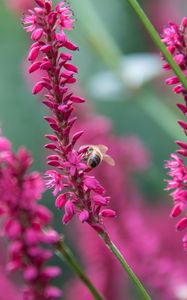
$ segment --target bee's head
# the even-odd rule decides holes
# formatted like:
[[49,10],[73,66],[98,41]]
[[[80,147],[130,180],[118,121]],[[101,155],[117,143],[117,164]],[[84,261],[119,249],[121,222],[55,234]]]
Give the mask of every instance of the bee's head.
[[93,152],[94,148],[93,147],[89,147],[87,150],[87,154],[91,154]]

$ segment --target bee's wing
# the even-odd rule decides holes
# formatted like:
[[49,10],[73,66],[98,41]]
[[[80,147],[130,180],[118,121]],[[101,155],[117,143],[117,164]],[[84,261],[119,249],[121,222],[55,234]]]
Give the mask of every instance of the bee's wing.
[[100,144],[101,145],[97,145],[97,146],[103,155],[104,154],[107,152],[108,148],[107,146]]
[[103,160],[109,164],[109,165],[114,166],[115,166],[115,162],[113,158],[110,156],[105,154],[103,157]]

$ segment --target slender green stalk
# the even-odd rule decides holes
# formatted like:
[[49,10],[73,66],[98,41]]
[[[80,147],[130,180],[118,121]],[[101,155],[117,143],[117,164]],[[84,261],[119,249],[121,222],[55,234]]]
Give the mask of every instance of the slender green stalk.
[[[94,6],[90,0],[79,0],[79,3],[72,1],[72,5],[76,14],[78,18],[79,26],[84,33],[88,42],[92,47],[96,53],[100,56],[102,60],[105,64],[117,77],[123,84],[126,84],[124,79],[121,73],[120,66],[121,57],[125,57],[123,53],[116,43],[112,36],[105,26],[105,25],[99,15],[96,11]],[[143,101],[144,97],[139,97],[143,100],[137,101],[137,105],[141,106],[144,112],[158,124],[158,126],[162,128],[166,134],[172,137],[179,139],[180,134],[177,130],[176,126],[173,126],[177,119],[176,115],[171,110],[163,101],[159,106],[158,103],[158,99],[154,98],[148,104],[148,101]],[[160,112],[163,111],[169,118],[160,118]],[[152,104],[154,107],[154,111],[151,107]],[[168,122],[168,120],[172,120],[172,122]]]
[[73,255],[71,251],[64,242],[63,239],[63,237],[59,243],[58,242],[56,253],[59,257],[67,262],[67,263],[73,270],[81,280],[87,287],[90,291],[96,300],[104,300],[104,298],[98,291],[94,286],[90,280],[87,276],[83,271],[82,268],[77,261]]
[[136,0],[128,0],[133,9],[136,13],[152,38],[153,40],[164,56],[166,60],[169,64],[170,66],[185,88],[187,91],[187,80],[180,68],[174,60],[172,56],[169,52],[166,47],[162,42],[158,33],[152,24],[139,4]]
[[124,269],[127,273],[133,284],[136,286],[137,290],[138,291],[141,298],[141,299],[146,300],[151,300],[151,298],[148,293],[145,289],[140,281],[128,264],[127,262],[119,250],[116,246],[110,239],[110,238],[106,232],[104,233],[100,233],[100,236],[101,238],[120,263]]

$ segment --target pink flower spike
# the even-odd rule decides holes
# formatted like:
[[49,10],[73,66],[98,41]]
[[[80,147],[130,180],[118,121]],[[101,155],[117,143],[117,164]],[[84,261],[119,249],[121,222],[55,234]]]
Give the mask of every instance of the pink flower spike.
[[[50,116],[45,117],[53,133],[45,136],[52,142],[46,144],[45,148],[51,150],[54,154],[47,157],[47,163],[54,169],[46,171],[46,188],[54,188],[53,195],[56,196],[60,193],[55,202],[57,208],[62,209],[63,206],[65,212],[62,221],[65,224],[69,222],[75,214],[83,222],[87,222],[94,228],[100,228],[104,233],[105,229],[100,213],[102,206],[106,206],[109,202],[110,197],[105,196],[105,189],[94,176],[87,176],[93,170],[86,164],[86,147],[83,151],[80,144],[75,148],[77,141],[81,142],[82,138],[83,130],[74,130],[72,135],[73,126],[77,118],[76,116],[72,118],[72,114],[75,110],[77,104],[85,102],[85,99],[73,93],[68,85],[73,84],[78,80],[74,76],[78,71],[77,67],[69,62],[72,58],[72,54],[66,52],[78,50],[78,46],[71,42],[66,35],[66,30],[72,30],[74,21],[72,12],[66,1],[62,1],[53,9],[51,0],[44,1],[38,0],[39,7],[29,11],[29,15],[25,16],[23,22],[26,31],[31,32],[31,37],[34,41],[29,52],[29,58],[31,65],[28,72],[33,72],[39,69],[42,70],[42,77],[36,84],[32,90],[33,94],[37,94],[41,92],[45,93],[42,102],[50,111]],[[39,55],[39,62],[35,61]],[[43,235],[40,239],[44,239]]]
[[[50,229],[50,225],[52,214],[47,208],[37,203],[40,198],[44,188],[43,184],[43,180],[37,172],[29,173],[29,167],[31,166],[32,160],[30,153],[27,152],[25,148],[21,148],[15,153],[12,152],[9,141],[0,136],[0,157],[1,161],[0,168],[0,208],[3,207],[1,223],[9,242],[8,252],[9,254],[9,260],[7,267],[7,271],[14,271],[18,270],[23,273],[23,277],[33,299],[42,299],[47,300],[44,296],[44,290],[49,287],[51,278],[58,276],[58,272],[53,271],[57,267],[51,267],[51,277],[48,276],[48,280],[44,281],[42,276],[45,271],[46,262],[52,257],[52,251],[46,248],[59,241],[59,236],[56,231]],[[49,298],[52,300],[55,298]]]
[[[166,190],[173,190],[171,194],[172,198],[173,198],[174,206],[171,212],[171,216],[175,217],[179,216],[182,212],[186,210],[187,204],[187,167],[184,162],[177,154],[172,154],[171,157],[172,159],[166,163],[166,168],[169,168],[168,175],[172,178],[169,180],[167,180],[167,185]],[[183,18],[180,25],[170,22],[168,26],[164,30],[162,36],[162,40],[178,65],[185,77],[187,77],[186,59],[187,43],[186,32],[187,22],[187,18]],[[174,93],[178,94],[182,94],[184,100],[184,104],[178,103],[176,104],[185,117],[187,117],[187,92],[183,85],[178,78],[174,75],[166,80],[166,84],[176,84],[176,86],[172,89]],[[184,157],[187,157],[187,143],[180,141],[175,142],[181,148],[176,150],[177,153]],[[177,223],[176,228],[180,231],[187,228],[187,219],[185,216]],[[179,120],[178,123],[184,131],[185,135],[187,135],[187,123],[182,120]],[[167,70],[172,70],[168,63],[162,55],[162,59],[164,62],[164,68]],[[185,250],[187,250],[187,243],[183,241]]]
[[109,209],[105,209],[100,212],[100,216],[105,217],[116,217],[116,212],[113,210]]

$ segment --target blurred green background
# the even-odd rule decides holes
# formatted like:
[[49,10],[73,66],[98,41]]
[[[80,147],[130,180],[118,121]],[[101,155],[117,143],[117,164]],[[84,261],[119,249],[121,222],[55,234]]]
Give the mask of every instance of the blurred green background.
[[[83,92],[94,106],[96,111],[111,118],[113,123],[114,132],[119,135],[137,135],[150,151],[152,162],[149,169],[142,174],[137,176],[137,181],[147,201],[158,201],[165,197],[164,191],[166,172],[163,167],[164,160],[168,159],[170,153],[176,148],[174,141],[184,137],[176,123],[180,115],[175,107],[176,98],[172,93],[170,88],[165,87],[163,74],[160,65],[159,52],[154,46],[149,37],[128,4],[126,0],[82,0],[76,1],[70,0],[77,20],[75,24],[75,31],[70,33],[71,39],[79,45],[80,51],[75,55],[74,62],[79,68],[79,82]],[[22,28],[20,19],[21,15],[8,9],[6,5],[8,1],[0,1],[0,7],[0,124],[3,129],[3,133],[12,141],[13,148],[17,149],[20,145],[24,145],[32,151],[34,159],[33,169],[41,171],[45,170],[45,161],[43,153],[44,135],[48,130],[47,124],[43,121],[44,109],[37,98],[32,96],[31,87],[25,77],[25,60],[29,43],[28,37]],[[186,1],[155,1],[145,0],[141,3],[159,31],[167,20],[168,10],[172,12],[174,20],[178,21],[183,11],[187,11]],[[54,207],[48,193],[45,198],[51,208]]]

